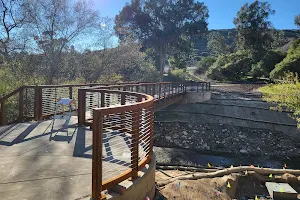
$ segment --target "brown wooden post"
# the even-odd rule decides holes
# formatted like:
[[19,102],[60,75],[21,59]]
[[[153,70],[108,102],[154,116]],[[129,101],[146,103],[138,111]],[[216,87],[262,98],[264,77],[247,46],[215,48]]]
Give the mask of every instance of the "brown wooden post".
[[[140,117],[141,111],[139,110],[134,112],[133,111],[132,118],[133,118],[132,125],[132,131],[131,150],[131,160],[132,178],[133,180],[137,178],[138,178],[138,162],[139,154],[138,149],[139,151],[138,145],[139,141],[140,129],[140,121],[141,115]],[[138,102],[142,101],[141,97],[138,97]]]
[[198,87],[199,83],[196,83],[197,90],[196,90],[198,93]]
[[204,90],[204,83],[201,83],[202,89],[203,92]]
[[19,95],[19,117],[18,121],[22,121],[24,117],[24,88],[23,86],[20,90]]
[[[121,128],[124,129],[125,129],[126,117],[125,112],[121,112]],[[126,103],[126,97],[124,93],[122,93],[121,96],[121,105],[125,105]]]
[[86,90],[82,89],[79,89],[78,92],[78,123],[79,125],[83,125],[85,123],[86,113]]
[[206,93],[208,90],[208,85],[207,81],[205,85],[206,87]]
[[158,96],[159,102],[160,104],[161,96],[161,83],[159,83],[159,92]]
[[102,144],[103,124],[103,116],[99,111],[93,110],[93,135],[92,156],[92,199],[95,200],[99,200],[105,198],[101,193],[102,189]]
[[35,93],[34,110],[34,117],[36,121],[37,119],[37,121],[42,119],[42,87],[40,86],[35,86]]
[[101,91],[100,93],[101,95],[101,107],[105,107],[105,92]]
[[209,92],[211,89],[211,83],[209,81]]
[[5,100],[1,100],[0,105],[1,106],[0,109],[0,125],[5,125],[6,123],[5,108]]
[[73,90],[72,92],[73,88],[72,86],[69,86],[69,98],[72,99],[73,97]]
[[164,88],[164,103],[166,99],[166,84],[163,84]]

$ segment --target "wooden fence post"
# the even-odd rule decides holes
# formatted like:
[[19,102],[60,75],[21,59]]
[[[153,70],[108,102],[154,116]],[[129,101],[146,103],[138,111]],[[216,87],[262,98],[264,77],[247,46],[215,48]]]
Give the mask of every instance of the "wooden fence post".
[[101,91],[100,93],[101,95],[101,107],[105,107],[105,92]]
[[161,83],[159,83],[159,88],[158,101],[160,104],[161,96]]
[[69,98],[72,99],[73,97],[73,87],[71,86],[69,86]]
[[21,121],[23,120],[24,116],[24,87],[22,87],[19,92],[19,117],[18,121],[22,122]]
[[[139,110],[137,111],[132,113],[132,129],[131,154],[131,160],[132,178],[133,180],[137,178],[138,178],[138,167],[139,149],[138,144],[139,146],[140,127],[140,122],[141,118],[140,113],[141,115],[141,110]],[[142,101],[141,97],[139,95],[137,102],[138,102]]]
[[35,93],[34,110],[34,117],[36,121],[38,121],[42,119],[42,87],[39,86],[35,86]]
[[92,156],[92,199],[95,200],[100,200],[104,198],[106,198],[105,197],[101,195],[102,187],[102,148],[103,120],[103,115],[98,111],[94,110],[93,113],[93,135]]
[[79,89],[78,92],[78,123],[79,125],[83,125],[85,123],[86,113],[85,114],[86,110],[85,108],[86,104],[86,91],[83,89]]
[[0,103],[0,107],[1,105],[0,110],[0,125],[5,125],[6,123],[5,108],[5,100],[2,100]]
[[155,98],[156,93],[155,95],[156,90],[155,92],[156,87],[155,89],[156,85],[155,82],[152,87],[153,87],[152,91],[152,95],[155,100]]

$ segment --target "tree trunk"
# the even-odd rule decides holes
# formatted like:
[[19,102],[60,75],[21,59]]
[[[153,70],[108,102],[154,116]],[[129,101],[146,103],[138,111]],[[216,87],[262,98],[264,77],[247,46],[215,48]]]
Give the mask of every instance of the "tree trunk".
[[156,52],[156,67],[157,69],[160,73],[160,81],[163,81],[164,69],[165,65],[166,53],[166,47],[163,45],[161,45],[157,47]]

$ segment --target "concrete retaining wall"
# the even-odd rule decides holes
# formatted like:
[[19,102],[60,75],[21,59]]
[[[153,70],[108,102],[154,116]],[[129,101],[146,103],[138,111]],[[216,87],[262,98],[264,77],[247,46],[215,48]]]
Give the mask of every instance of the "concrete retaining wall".
[[150,164],[145,166],[139,173],[139,178],[134,181],[130,181],[128,180],[124,181],[118,185],[126,189],[124,193],[121,195],[117,193],[111,193],[107,195],[107,199],[114,200],[145,200],[147,196],[148,197],[152,200],[154,198],[155,192],[155,178],[156,160],[155,155],[153,152],[153,157],[151,162]]
[[187,92],[184,97],[182,101],[181,99],[181,101],[177,103],[180,104],[188,104],[197,103],[209,100],[210,98],[211,100],[211,92]]

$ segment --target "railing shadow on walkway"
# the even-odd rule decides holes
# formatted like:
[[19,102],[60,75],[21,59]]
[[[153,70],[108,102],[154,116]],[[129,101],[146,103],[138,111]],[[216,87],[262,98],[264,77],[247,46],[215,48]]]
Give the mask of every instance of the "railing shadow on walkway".
[[[49,141],[53,140],[54,141],[66,141],[69,143],[72,139],[76,131],[76,127],[75,129],[70,136],[68,133],[68,129],[63,128],[65,129],[52,130],[48,131],[50,129],[52,122],[49,123],[44,130],[41,130],[41,133],[33,136],[31,137],[27,137],[36,130],[42,123],[46,123],[48,121],[37,121],[39,122],[27,123],[20,123],[8,125],[8,127],[0,131],[0,145],[9,146],[29,141],[40,138],[45,136],[49,136]],[[57,135],[58,131],[61,131],[66,132],[66,136],[61,135]],[[25,126],[23,125],[28,125],[23,131],[21,126]],[[74,125],[72,125],[67,128],[74,128]],[[16,130],[20,128],[20,131]],[[10,140],[5,140],[8,139]]]

